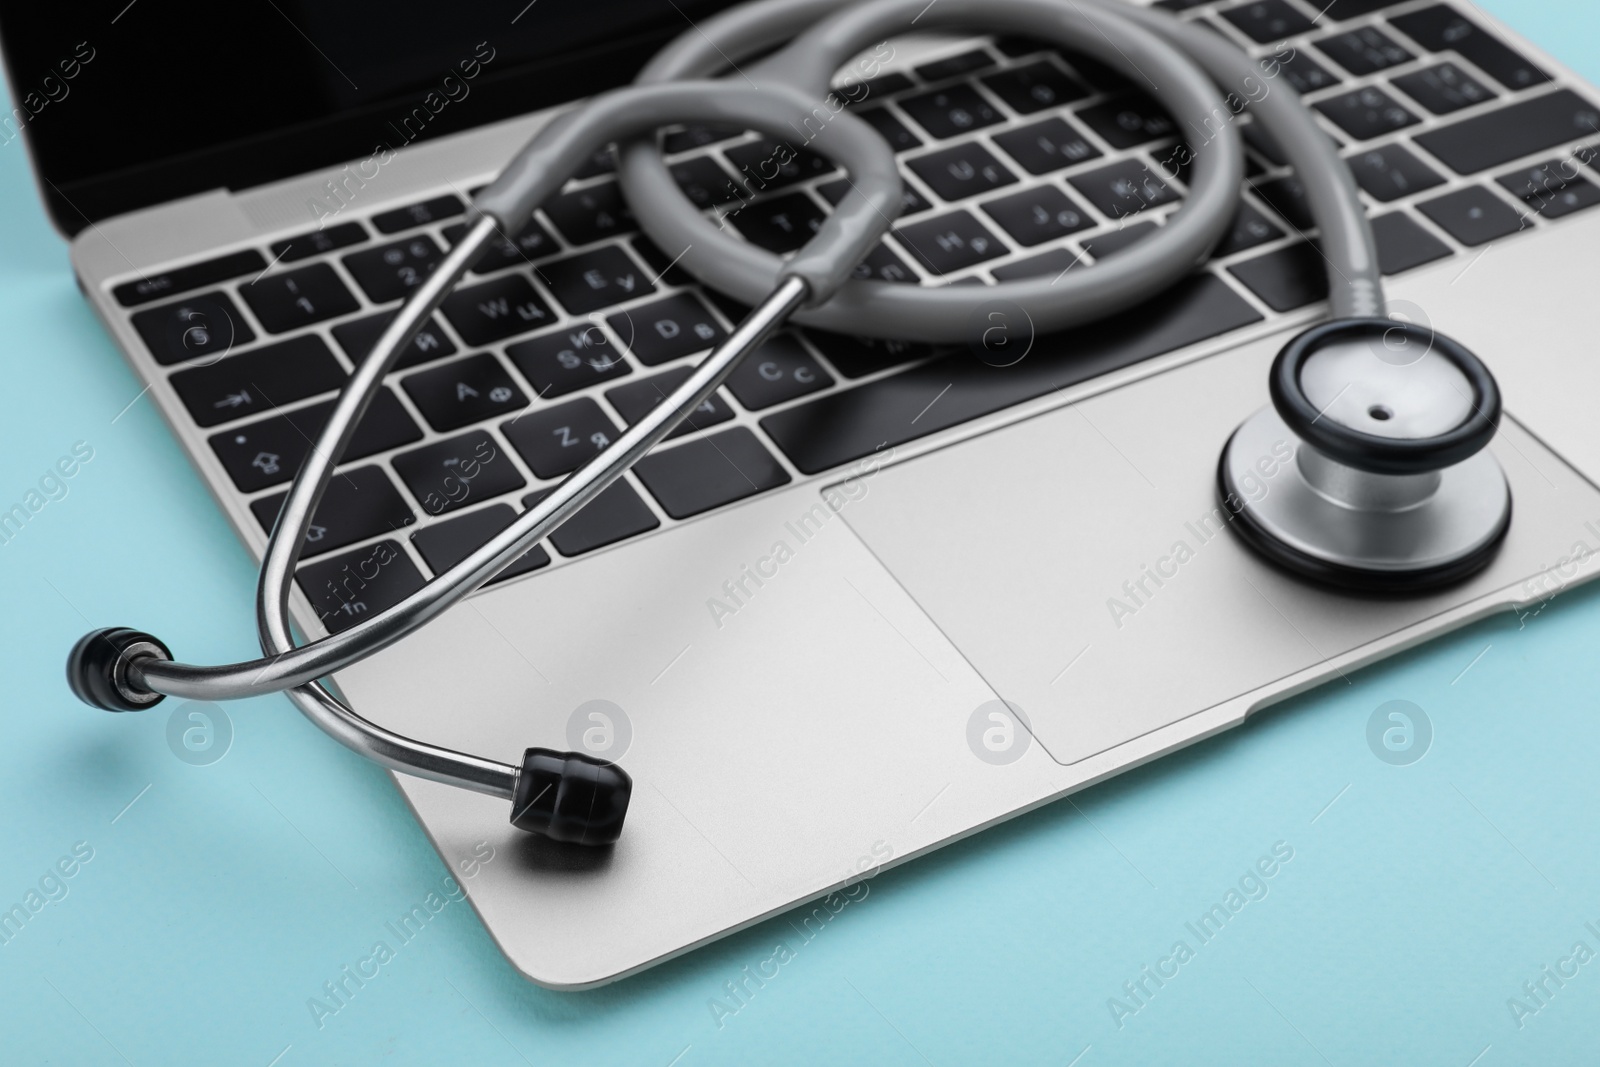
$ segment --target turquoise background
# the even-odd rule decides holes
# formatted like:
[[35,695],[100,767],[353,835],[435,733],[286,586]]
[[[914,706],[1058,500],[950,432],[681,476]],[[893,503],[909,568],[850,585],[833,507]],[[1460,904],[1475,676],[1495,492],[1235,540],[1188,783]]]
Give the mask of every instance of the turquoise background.
[[[44,218],[20,141],[0,148],[0,341],[6,368],[0,431],[0,509],[11,506],[79,439],[95,456],[0,554],[0,622],[9,692],[0,704],[0,907],[19,901],[79,841],[94,855],[0,952],[0,1062],[7,1064],[398,1064],[1073,1063],[1478,1064],[1596,1062],[1600,961],[1587,963],[1519,1030],[1506,1001],[1581,940],[1600,951],[1600,858],[1593,818],[1600,807],[1599,592],[1569,592],[1532,620],[1502,616],[1294,701],[1226,735],[880,877],[719,1028],[708,1002],[793,932],[781,917],[618,985],[582,994],[547,993],[516,976],[465,904],[451,903],[319,1029],[306,1003],[442,880],[446,872],[385,775],[324,739],[279,697],[232,706],[233,747],[218,764],[188,766],[166,744],[167,712],[113,717],[76,705],[60,678],[64,652],[88,626],[124,620],[161,634],[193,661],[228,660],[253,649],[253,567],[146,399],[102,330],[74,287],[64,243]],[[1483,4],[1593,80],[1600,80],[1600,10],[1589,0],[1501,0]],[[1431,751],[1411,767],[1379,762],[1365,742],[1369,715],[1396,698],[1423,707],[1434,728]],[[1204,947],[1186,929],[1280,841],[1294,851],[1254,900]],[[1106,1003],[1182,938],[1196,954],[1119,1029]]]

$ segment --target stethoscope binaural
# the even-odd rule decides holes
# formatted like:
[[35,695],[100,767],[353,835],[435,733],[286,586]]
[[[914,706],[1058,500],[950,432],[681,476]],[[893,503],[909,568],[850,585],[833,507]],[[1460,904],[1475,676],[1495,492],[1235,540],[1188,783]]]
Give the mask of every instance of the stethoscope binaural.
[[[351,377],[288,495],[270,539],[257,587],[260,659],[211,667],[180,664],[156,637],[120,627],[82,637],[68,660],[68,682],[80,700],[106,710],[136,712],[171,696],[214,701],[284,691],[319,728],[358,753],[396,771],[511,800],[513,825],[557,840],[589,845],[612,844],[620,834],[633,783],[619,767],[583,754],[530,747],[517,765],[461,753],[400,736],[361,717],[318,681],[397,642],[474,591],[614,482],[712,394],[742,360],[788,320],[862,336],[940,343],[966,340],[976,316],[999,300],[1022,310],[1040,332],[1064,331],[1149,300],[1202,265],[1232,225],[1244,172],[1241,138],[1221,85],[1243,100],[1295,167],[1328,265],[1332,320],[1298,336],[1278,355],[1269,381],[1272,404],[1246,422],[1226,444],[1218,470],[1218,496],[1245,541],[1277,565],[1317,581],[1369,591],[1410,592],[1461,579],[1487,564],[1509,527],[1512,500],[1504,474],[1486,447],[1499,426],[1500,398],[1493,376],[1466,348],[1421,327],[1387,319],[1374,240],[1352,178],[1333,144],[1289,88],[1257,92],[1266,76],[1244,52],[1202,26],[1111,0],[755,0],[701,23],[657,54],[632,87],[606,93],[548,123],[475,200],[466,234],[410,298]],[[398,354],[499,233],[516,233],[596,150],[618,143],[622,188],[643,230],[693,275],[755,309],[665,401],[501,533],[407,599],[336,634],[298,647],[291,636],[288,601],[305,533],[337,462]],[[1153,235],[1085,272],[978,287],[922,287],[851,279],[901,209],[901,186],[893,153],[872,128],[829,97],[832,78],[852,57],[889,38],[925,29],[1029,36],[1089,55],[1150,88],[1183,128],[1198,132],[1187,201]],[[753,129],[784,142],[799,135],[847,171],[851,188],[808,245],[783,259],[719,230],[679,189],[660,158],[654,135],[663,127],[686,122]]]

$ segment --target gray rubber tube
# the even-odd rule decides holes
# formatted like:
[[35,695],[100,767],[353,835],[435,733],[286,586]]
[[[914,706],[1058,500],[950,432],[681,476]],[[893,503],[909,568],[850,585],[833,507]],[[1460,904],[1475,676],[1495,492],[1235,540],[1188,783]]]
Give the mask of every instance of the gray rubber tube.
[[[963,341],[996,300],[1020,305],[1040,332],[1063,331],[1154,297],[1202,265],[1231,224],[1243,178],[1242,143],[1218,84],[1252,104],[1263,127],[1276,138],[1302,179],[1320,228],[1336,316],[1382,314],[1382,288],[1370,231],[1352,180],[1335,147],[1287,85],[1275,84],[1244,53],[1203,28],[1112,0],[902,0],[756,0],[700,24],[667,47],[640,73],[640,85],[711,75],[735,67],[726,78],[759,93],[786,83],[822,101],[836,69],[877,43],[912,30],[1022,33],[1089,54],[1147,86],[1195,140],[1193,180],[1185,203],[1158,233],[1086,271],[983,287],[920,287],[859,280],[848,282],[828,304],[796,315],[801,323],[864,336],[943,343]],[[652,142],[633,142],[622,150],[621,178],[625,194],[645,231],[686,269],[712,286],[750,303],[759,298],[782,269],[782,259],[726,234],[697,210],[674,184]],[[797,131],[803,144],[826,152],[827,123],[816,121]],[[788,46],[759,63],[740,63],[786,41]]]

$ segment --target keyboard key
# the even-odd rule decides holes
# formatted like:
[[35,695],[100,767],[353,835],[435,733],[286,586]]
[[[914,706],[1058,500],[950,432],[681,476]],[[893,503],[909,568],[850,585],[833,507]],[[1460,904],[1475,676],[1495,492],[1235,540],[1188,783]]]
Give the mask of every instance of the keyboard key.
[[1282,77],[1297,93],[1306,94],[1328,88],[1340,83],[1340,79],[1317,63],[1304,50],[1295,52],[1285,61],[1270,56],[1259,61],[1259,65],[1267,78]]
[[1063,248],[1056,248],[1032,257],[993,268],[989,272],[998,281],[1009,281],[1043,277],[1058,278],[1070,270],[1087,264],[1085,257]]
[[402,382],[403,388],[435,430],[449,431],[527,407],[528,400],[495,356],[483,353],[407,376]]
[[1393,79],[1393,84],[1434,114],[1443,115],[1494,99],[1496,94],[1474,79],[1454,63],[1446,62],[1437,66]]
[[139,312],[130,319],[158,363],[168,365],[200,357],[219,359],[235,347],[247,344],[255,339],[255,334],[229,296],[218,291]]
[[913,68],[924,81],[933,82],[969,74],[995,65],[995,59],[984,49],[977,49]]
[[1514,51],[1496,35],[1487,32],[1446,5],[1438,5],[1392,18],[1391,23],[1426,49],[1436,52],[1453,50],[1506,87],[1515,90],[1549,82],[1549,75]]
[[[369,466],[335,472],[316,510],[305,539],[304,556],[308,558],[413,524],[415,520],[413,513],[380,466]],[[287,496],[285,491],[251,502],[250,508],[264,532],[270,533]]]
[[[630,426],[636,424],[668,397],[692,375],[694,368],[680,367],[657,375],[608,390],[606,396],[608,400]],[[688,415],[678,428],[669,435],[668,439],[703,430],[730,420],[735,416],[731,408],[719,394],[715,393]]]
[[1499,177],[1498,183],[1526,203],[1534,214],[1550,219],[1556,219],[1594,206],[1600,199],[1600,190],[1594,184],[1575,173],[1576,168],[1569,162],[1558,160]]
[[430,236],[418,235],[405,240],[344,256],[344,264],[371,301],[380,304],[403,298],[429,274],[444,254]]
[[869,123],[889,144],[896,153],[920,147],[923,142],[885,107],[874,107],[854,113]]
[[666,512],[675,519],[684,519],[789,483],[792,479],[749,429],[738,427],[645,456],[635,468],[636,474]]
[[[931,209],[932,204],[908,183],[902,182],[903,205],[900,218]],[[816,190],[832,205],[837,206],[853,187],[848,179],[839,179],[819,185]]]
[[377,214],[372,217],[371,222],[380,233],[391,234],[460,215],[464,212],[464,206],[459,198],[453,195],[445,194],[428,200]]
[[1289,176],[1253,183],[1252,190],[1297,230],[1303,231],[1315,228],[1316,223],[1307,200],[1304,187],[1297,177]]
[[1099,261],[1116,254],[1156,233],[1159,227],[1155,223],[1146,221],[1130,225],[1125,225],[1109,232],[1084,239],[1080,243],[1085,251]]
[[505,352],[542,398],[555,398],[598,383],[630,375],[631,369],[604,331],[595,325],[572,324],[567,328],[509,346]]
[[994,141],[1031,174],[1043,174],[1100,157],[1102,153],[1094,147],[1066,120],[1057,117],[996,135]]
[[637,224],[616,182],[612,181],[573,192],[558,195],[542,205],[542,211],[570,245],[582,245],[633,232],[637,229]]
[[905,341],[855,337],[817,330],[805,330],[805,336],[828,360],[838,372],[848,378],[859,378],[924,358],[934,353],[930,346]]
[[695,284],[694,278],[676,264],[675,258],[667,255],[647,237],[641,234],[634,237],[629,243],[634,251],[649,269],[653,277],[653,281],[658,283],[664,280],[670,286],[686,286]]
[[1179,132],[1175,121],[1152,99],[1142,93],[1126,93],[1116,98],[1075,112],[1076,116],[1115,149],[1128,149],[1156,140],[1173,136]]
[[438,442],[395,457],[392,462],[396,471],[428,514],[437,516],[522,488],[526,483],[510,459],[487,432],[478,430]]
[[572,401],[527,413],[503,424],[501,430],[539,479],[550,479],[570,473],[609,446],[619,435],[618,429],[593,399],[581,398]]
[[449,295],[441,306],[444,314],[468,346],[483,346],[549,325],[556,319],[548,305],[538,296],[529,280],[521,274],[513,274],[480,284],[458,289]]
[[1259,0],[1221,11],[1221,15],[1257,43],[1269,44],[1281,41],[1288,37],[1311,31],[1315,24],[1283,0]]
[[1564,89],[1461,120],[1447,127],[1415,135],[1415,141],[1459,174],[1474,174],[1562,144],[1570,139],[1592,136],[1600,122],[1600,110],[1571,90]]
[[862,280],[872,280],[900,284],[917,284],[919,280],[910,267],[884,244],[880,243],[853,270],[852,277]]
[[[399,311],[389,311],[333,326],[332,332],[336,341],[352,362],[359,364],[371,351]],[[436,320],[430,318],[402,351],[393,369],[404,369],[454,354],[457,350],[455,345],[444,332]]]
[[1259,299],[1277,312],[1291,311],[1326,298],[1328,294],[1327,262],[1312,244],[1302,241],[1292,245],[1228,267],[1228,271],[1247,286]]
[[[551,536],[550,540],[562,555],[569,558],[580,555],[657,528],[661,522],[628,481],[624,479],[614,483],[562,524]],[[529,510],[549,495],[549,489],[528,495],[522,502]]]
[[724,154],[738,172],[737,178],[757,193],[779,189],[811,179],[831,174],[837,169],[831,160],[814,152],[770,139],[763,139],[723,150]]
[[1522,214],[1484,187],[1474,186],[1416,205],[1423,213],[1463,244],[1475,247],[1517,232],[1529,225]]
[[911,160],[908,166],[944,201],[955,201],[990,191],[1016,182],[1017,178],[986,149],[975,141],[948,148]]
[[[288,481],[297,472],[330,416],[337,401],[330,400],[212,435],[209,443],[240,492],[249,493]],[[377,393],[340,462],[349,462],[418,441],[424,434],[388,388]]]
[[206,427],[253,415],[342,387],[347,375],[321,338],[314,333],[228,357],[210,365],[177,371],[169,380],[197,424]]
[[368,233],[360,223],[354,221],[299,235],[273,244],[270,249],[277,263],[289,263],[365,242],[369,239]]
[[1389,202],[1444,183],[1445,179],[1403,146],[1395,143],[1352,156],[1347,161],[1361,188],[1380,201]]
[[781,254],[797,251],[817,233],[827,213],[810,197],[801,191],[781,195],[750,204],[726,216],[745,239],[766,250]]
[[739,364],[727,380],[726,386],[745,409],[753,411],[760,410],[826,389],[834,384],[832,377],[807,353],[797,338],[787,333],[773,337]]
[[[411,541],[435,576],[442,574],[470,555],[508,527],[516,520],[518,513],[508,504],[495,504],[419,530],[411,535]],[[550,563],[550,557],[542,546],[535,545],[485,584],[490,585],[542,568]]]
[[1376,27],[1368,26],[1320,39],[1315,42],[1318,48],[1333,59],[1348,72],[1359,77],[1372,74],[1408,62],[1415,57],[1411,53]]
[[1084,211],[1056,186],[1041,186],[982,203],[981,208],[1020,244],[1030,246],[1048,242],[1095,225]]
[[950,88],[905,99],[899,105],[931,135],[938,139],[952,138],[971,131],[999,123],[1004,119],[983,97],[976,89],[968,85],[958,85]]
[[1031,64],[985,77],[983,83],[1019,114],[1026,115],[1070,103],[1088,96],[1088,90],[1071,78],[1057,65],[1048,61],[1040,61]]
[[248,249],[199,263],[151,274],[115,287],[111,292],[122,306],[129,307],[200,288],[247,274],[254,275],[266,269],[268,264],[259,251]]
[[863,82],[867,91],[863,99],[873,99],[902,92],[914,88],[914,84],[907,74],[899,72],[891,72]]
[[1261,316],[1216,276],[1201,272],[1147,304],[1101,322],[1038,338],[1028,359],[1007,368],[992,368],[962,351],[852,389],[836,391],[763,418],[762,425],[799,469],[809,474],[827,470],[1113,371],[1259,321]]
[[[522,266],[558,252],[557,240],[534,218],[513,237],[500,236],[487,247],[472,267],[472,274],[483,275],[518,266]],[[446,241],[454,248],[468,229],[465,224],[456,224],[442,230]]]
[[680,293],[656,302],[614,314],[607,321],[626,349],[648,366],[654,366],[710,349],[726,338],[726,332],[699,299],[692,294]]
[[665,154],[674,155],[704,147],[740,136],[744,131],[736,126],[722,126],[693,125],[665,134],[662,143],[662,149]]
[[316,264],[272,275],[240,286],[240,293],[264,328],[270,333],[281,333],[359,310],[359,304],[328,263]]
[[1371,220],[1377,247],[1380,271],[1386,275],[1395,275],[1448,256],[1452,253],[1445,243],[1426,231],[1406,213],[1397,211]]
[[1286,233],[1247,203],[1242,203],[1229,232],[1213,254],[1214,259],[1236,254],[1283,237]]
[[1355,140],[1367,140],[1384,135],[1417,123],[1418,118],[1378,87],[1366,87],[1318,102],[1314,106]]
[[616,171],[615,144],[608,144],[592,153],[590,157],[571,174],[571,179],[582,180],[613,173]]
[[1125,218],[1147,209],[1178,200],[1180,195],[1160,177],[1136,159],[1125,159],[1079,175],[1070,179],[1072,185],[1104,215],[1113,219]]
[[738,183],[721,165],[708,156],[701,156],[669,165],[669,172],[680,189],[697,208],[706,209],[741,198]]
[[353,626],[369,615],[375,615],[394,606],[422,588],[425,580],[397,541],[385,540],[352,552],[299,567],[296,577],[297,583],[308,598],[320,622],[331,633],[338,633]]
[[657,289],[648,276],[621,247],[611,246],[545,264],[534,272],[569,313],[580,315],[653,292]]
[[[1343,21],[1359,17],[1405,1],[1403,0],[1334,0],[1324,11],[1324,15],[1339,21]],[[1320,1],[1317,6],[1321,7]]]
[[948,274],[1006,254],[1007,248],[969,212],[957,211],[939,217],[895,228],[894,232],[900,243],[919,260],[926,269],[935,274]]

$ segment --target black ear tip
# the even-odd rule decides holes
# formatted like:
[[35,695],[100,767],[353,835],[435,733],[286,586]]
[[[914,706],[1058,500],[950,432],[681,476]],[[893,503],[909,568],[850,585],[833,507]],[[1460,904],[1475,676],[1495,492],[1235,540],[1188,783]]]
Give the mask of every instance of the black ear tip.
[[631,777],[616,765],[585,754],[532,747],[526,751],[514,795],[511,822],[520,829],[562,842],[593,846],[613,844],[620,837],[632,790]]
[[127,677],[127,667],[133,661],[142,658],[173,659],[170,650],[153,635],[123,627],[112,627],[94,631],[81,638],[70,652],[66,670],[69,689],[85,704],[108,711],[138,711],[152,706],[164,699],[164,694],[133,688]]

